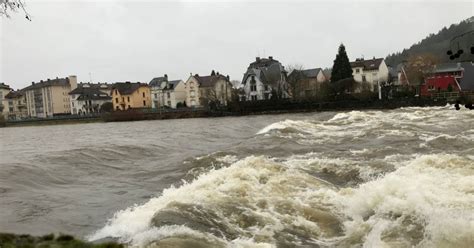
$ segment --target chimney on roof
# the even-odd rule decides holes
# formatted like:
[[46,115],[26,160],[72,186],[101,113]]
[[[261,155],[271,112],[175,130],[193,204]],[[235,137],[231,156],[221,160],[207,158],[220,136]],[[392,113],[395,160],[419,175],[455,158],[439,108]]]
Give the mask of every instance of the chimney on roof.
[[35,82],[32,82],[32,85],[35,85]]
[[260,62],[260,57],[256,57],[256,62]]
[[269,56],[269,59],[272,60],[273,60],[273,56]]
[[230,78],[228,74],[226,77],[229,82],[230,80]]
[[49,82],[50,80],[48,77],[47,81]]
[[196,72],[195,77],[199,77],[199,73],[198,75]]
[[216,75],[219,76],[221,74],[218,72],[216,72]]
[[375,56],[373,56],[373,60],[375,60]]
[[214,70],[211,71],[211,76],[215,76],[216,74]]
[[57,76],[56,79],[59,79]]
[[126,81],[125,83],[130,84],[130,81]]
[[164,77],[167,81],[168,79],[168,75],[166,74],[164,74]]
[[40,80],[40,83],[44,82],[42,81],[44,80]]

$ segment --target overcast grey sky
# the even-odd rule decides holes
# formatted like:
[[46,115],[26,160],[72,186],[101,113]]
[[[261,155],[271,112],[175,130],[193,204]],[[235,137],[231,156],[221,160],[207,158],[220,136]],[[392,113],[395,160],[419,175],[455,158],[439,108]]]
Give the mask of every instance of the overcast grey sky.
[[171,79],[187,79],[190,73],[209,74],[212,69],[230,75],[231,79],[240,80],[248,65],[257,56],[273,56],[285,65],[298,63],[307,68],[332,66],[339,43],[345,43],[350,60],[363,55],[367,58],[381,57],[408,47],[429,34],[474,15],[472,1],[354,1],[201,1],[49,1],[26,0],[28,10],[32,17],[32,22],[27,21],[21,12],[9,19],[1,18],[0,39],[0,82],[4,82],[17,89],[43,79],[76,75],[79,81],[88,81],[91,72],[93,82],[137,81],[148,82],[154,77],[168,74]]

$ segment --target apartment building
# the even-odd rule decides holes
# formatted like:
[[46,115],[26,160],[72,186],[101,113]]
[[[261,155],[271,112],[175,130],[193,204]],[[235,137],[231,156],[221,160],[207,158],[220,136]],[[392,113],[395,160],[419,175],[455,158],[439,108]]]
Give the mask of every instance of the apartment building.
[[71,112],[69,92],[77,87],[77,76],[70,76],[65,78],[48,79],[44,81],[42,80],[36,83],[34,82],[29,86],[21,90],[25,93],[28,115],[30,117],[45,118],[58,115],[69,115]]
[[16,91],[10,91],[5,97],[7,104],[6,106],[8,113],[6,117],[10,120],[18,120],[23,119],[28,117],[28,113],[26,99],[24,92],[20,90]]
[[6,98],[5,97],[12,89],[7,85],[4,83],[0,83],[0,114],[3,114],[3,116],[7,116],[8,114],[8,103]]

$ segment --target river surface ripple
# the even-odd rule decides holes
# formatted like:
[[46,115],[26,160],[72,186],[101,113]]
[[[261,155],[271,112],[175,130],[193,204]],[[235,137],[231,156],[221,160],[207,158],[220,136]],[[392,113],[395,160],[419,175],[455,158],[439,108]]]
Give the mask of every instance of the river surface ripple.
[[474,242],[474,111],[455,111],[452,106],[425,108],[407,108],[385,111],[360,111],[273,115],[206,119],[194,119],[8,128],[0,129],[0,232],[43,234],[53,232],[71,233],[92,241],[110,237],[132,246],[185,247],[407,247],[467,247]]

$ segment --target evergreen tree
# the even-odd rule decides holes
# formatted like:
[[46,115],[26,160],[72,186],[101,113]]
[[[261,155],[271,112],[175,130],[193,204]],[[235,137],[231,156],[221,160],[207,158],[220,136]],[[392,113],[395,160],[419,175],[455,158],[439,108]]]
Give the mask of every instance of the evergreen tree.
[[345,47],[342,43],[339,47],[338,53],[335,58],[331,74],[331,80],[332,82],[336,82],[340,80],[348,78],[352,78],[352,69],[346,52]]

